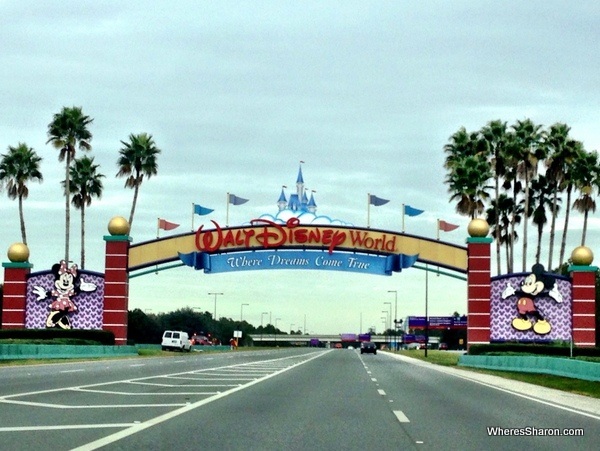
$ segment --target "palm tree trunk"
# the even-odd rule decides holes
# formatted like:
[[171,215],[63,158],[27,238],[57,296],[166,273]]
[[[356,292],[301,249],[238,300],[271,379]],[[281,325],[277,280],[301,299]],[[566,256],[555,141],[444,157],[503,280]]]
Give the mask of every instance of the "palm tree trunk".
[[559,267],[564,262],[564,258],[566,245],[567,235],[571,205],[571,199],[572,187],[570,184],[567,190],[567,199],[565,217],[564,227],[562,235],[561,246],[559,260]]
[[555,236],[556,217],[557,199],[557,193],[558,189],[555,187],[553,196],[552,207],[552,214],[550,232],[549,250],[548,263],[547,267],[550,271],[552,268],[553,251]]
[[585,242],[587,229],[588,216],[589,210],[586,209],[584,213],[584,219],[582,235],[581,246],[585,246]]
[[129,224],[130,230],[131,230],[133,219],[137,201],[139,189],[139,185],[136,181],[136,184],[134,190],[134,194],[132,206],[129,219]]
[[84,200],[81,206],[81,260],[80,265],[81,263],[81,269],[85,269],[85,200]]
[[529,211],[529,175],[526,167],[525,172],[525,201],[523,219],[523,247],[522,264],[523,266],[522,271],[525,272],[527,265],[527,232],[527,228],[529,217],[528,215]]
[[65,216],[65,262],[69,263],[69,252],[70,230],[70,182],[69,171],[71,160],[71,151],[70,146],[67,146],[66,164],[65,175],[65,195],[66,199]]
[[499,198],[499,180],[496,174],[495,181],[495,193],[496,223],[495,234],[496,246],[497,274],[501,274],[501,255],[500,232],[500,221]]
[[537,240],[537,244],[535,260],[536,264],[540,262],[541,249],[542,235],[542,225],[538,226]]
[[23,242],[26,246],[27,242],[25,226],[23,210],[23,199],[22,195],[18,195],[19,213],[20,221],[21,233]]

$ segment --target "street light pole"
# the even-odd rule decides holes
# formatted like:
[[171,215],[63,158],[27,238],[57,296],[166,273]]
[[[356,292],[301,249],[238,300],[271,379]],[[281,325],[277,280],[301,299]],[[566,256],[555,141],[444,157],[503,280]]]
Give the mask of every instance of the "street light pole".
[[240,324],[243,320],[243,307],[245,306],[249,306],[249,304],[247,303],[243,303],[241,304],[240,313]]
[[214,311],[213,318],[216,322],[217,321],[216,312],[216,308],[217,296],[219,295],[223,295],[224,293],[211,292],[207,293],[210,295],[214,295]]
[[[388,330],[391,330],[392,312],[392,303],[390,302],[385,302],[383,303],[389,306],[389,317]],[[391,343],[390,344],[390,350],[391,348]],[[391,341],[391,339],[389,340]]]
[[398,313],[397,308],[398,294],[397,290],[388,290],[388,293],[394,293],[395,295],[395,301],[394,322],[394,328],[396,345],[395,348],[396,352],[398,349],[398,332],[397,334],[398,328],[397,330],[398,324]]

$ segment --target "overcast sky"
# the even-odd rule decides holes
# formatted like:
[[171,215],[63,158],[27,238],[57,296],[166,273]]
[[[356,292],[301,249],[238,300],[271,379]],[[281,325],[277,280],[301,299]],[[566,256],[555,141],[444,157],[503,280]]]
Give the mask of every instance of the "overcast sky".
[[[106,176],[102,200],[95,200],[87,212],[86,269],[104,272],[104,236],[112,216],[128,217],[133,195],[116,176],[118,151],[130,133],[150,132],[161,150],[158,175],[143,182],[131,233],[134,244],[156,237],[157,216],[182,226],[161,236],[191,230],[192,202],[215,209],[213,215],[195,218],[195,227],[209,220],[225,223],[227,191],[251,200],[242,206],[230,206],[230,225],[240,224],[266,213],[275,214],[282,184],[293,188],[301,159],[306,186],[315,193],[319,213],[360,226],[367,226],[367,192],[391,200],[387,205],[371,208],[371,227],[401,231],[402,203],[425,210],[421,216],[406,219],[406,232],[435,238],[437,217],[461,226],[441,239],[464,246],[468,219],[457,215],[444,185],[443,146],[462,125],[473,132],[495,118],[509,122],[527,118],[545,126],[564,121],[588,150],[600,150],[600,4],[587,1],[327,1],[177,2],[139,1],[0,1],[0,153],[24,141],[42,156],[43,184],[32,184],[24,208],[33,272],[48,269],[64,255],[64,200],[59,183],[65,175],[56,150],[47,143],[47,125],[63,106],[80,106],[92,119],[92,155]],[[415,268],[390,277],[315,271],[268,271],[206,275],[187,267],[131,279],[129,307],[156,313],[189,306],[212,312],[214,299],[208,292],[220,292],[216,315],[238,319],[244,302],[244,319],[258,325],[269,318],[282,329],[305,327],[309,333],[360,332],[372,326],[382,331],[384,312],[398,290],[398,316],[424,315],[425,273]],[[429,314],[466,313],[466,283],[446,277],[429,277]],[[12,243],[21,241],[17,205],[2,192],[0,196],[0,250],[4,256]],[[71,258],[79,259],[79,213],[72,209]],[[598,214],[591,216],[588,244],[595,251],[600,243]],[[582,222],[575,213],[568,253],[577,245]]]

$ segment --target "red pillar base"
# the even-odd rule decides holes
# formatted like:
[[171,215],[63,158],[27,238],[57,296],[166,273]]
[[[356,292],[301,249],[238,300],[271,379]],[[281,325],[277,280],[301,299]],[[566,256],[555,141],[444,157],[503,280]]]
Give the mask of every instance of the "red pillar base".
[[574,346],[583,347],[592,347],[596,345],[596,308],[595,303],[596,295],[595,276],[598,268],[594,266],[570,266],[569,270],[572,280],[572,300],[573,304],[572,313],[572,338]]
[[27,278],[33,265],[27,262],[12,262],[8,263],[2,263],[4,270],[3,299],[2,314],[2,329],[20,329],[25,328],[26,298],[27,284]]
[[112,235],[103,237],[106,242],[105,271],[105,286],[103,320],[103,330],[109,330],[113,332],[115,337],[115,345],[127,345],[128,305],[128,269],[129,247],[130,237],[127,235]]
[[468,312],[467,321],[467,348],[474,344],[489,344],[490,340],[490,326],[491,266],[490,250],[492,239],[483,237],[469,237],[467,240],[468,262],[467,279]]

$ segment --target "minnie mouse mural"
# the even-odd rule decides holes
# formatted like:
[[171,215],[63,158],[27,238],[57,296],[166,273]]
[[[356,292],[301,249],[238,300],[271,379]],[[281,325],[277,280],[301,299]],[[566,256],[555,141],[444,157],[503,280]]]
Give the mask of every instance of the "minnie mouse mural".
[[50,312],[45,323],[47,328],[54,328],[71,329],[69,314],[77,311],[77,307],[73,300],[81,291],[88,292],[96,291],[96,285],[81,280],[77,265],[72,265],[70,269],[64,259],[60,263],[52,265],[52,272],[54,276],[54,288],[47,291],[42,286],[34,286],[33,291],[37,297],[37,301],[41,301],[49,298],[53,300],[50,306]]

